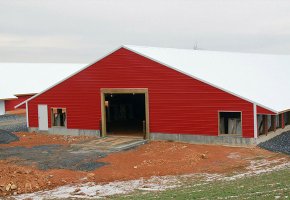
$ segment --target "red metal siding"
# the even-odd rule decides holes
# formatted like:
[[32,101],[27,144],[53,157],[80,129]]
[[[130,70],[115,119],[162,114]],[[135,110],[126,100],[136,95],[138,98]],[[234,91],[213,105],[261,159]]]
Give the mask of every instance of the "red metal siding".
[[271,111],[266,109],[259,106],[257,106],[257,114],[266,114],[271,115],[275,115],[277,114]]
[[[5,111],[11,111],[15,109],[14,107],[24,101],[33,96],[34,95],[25,95],[21,96],[17,96],[19,97],[16,99],[5,100]],[[26,107],[26,105],[24,104],[22,105],[17,109],[25,109]]]
[[[242,111],[243,123],[243,137],[253,137],[253,104],[220,90],[185,75],[123,48],[118,50],[74,76],[35,98],[29,102],[29,122],[30,127],[38,127],[37,104],[47,104],[48,108],[55,107],[62,107],[67,108],[67,124],[68,128],[99,130],[101,115],[100,88],[148,88],[149,92],[149,104],[150,132],[169,133],[199,134],[206,135],[218,135],[218,111],[222,110],[237,111]],[[49,115],[49,125],[51,124]]]

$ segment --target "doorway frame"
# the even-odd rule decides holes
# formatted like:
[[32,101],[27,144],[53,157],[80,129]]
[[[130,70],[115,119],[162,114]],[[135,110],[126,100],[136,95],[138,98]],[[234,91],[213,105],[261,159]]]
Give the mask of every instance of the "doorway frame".
[[[242,111],[226,110],[218,110],[218,136],[239,136],[243,137],[243,113]],[[241,134],[224,134],[220,133],[220,113],[224,113],[222,112],[228,113],[226,112],[231,113],[240,113],[241,119]]]
[[145,98],[145,114],[146,130],[144,139],[149,139],[150,130],[149,129],[149,101],[148,88],[102,88],[100,89],[101,95],[101,125],[102,137],[106,137],[107,136],[106,123],[107,125],[106,118],[105,99],[105,94],[133,94],[131,93],[140,94],[144,94]]
[[[48,131],[49,127],[48,116],[48,105],[46,104],[39,104],[37,105],[38,113],[38,130],[41,131]],[[42,126],[44,122],[45,128],[41,127],[41,124]],[[46,111],[44,113],[40,112],[42,111]]]

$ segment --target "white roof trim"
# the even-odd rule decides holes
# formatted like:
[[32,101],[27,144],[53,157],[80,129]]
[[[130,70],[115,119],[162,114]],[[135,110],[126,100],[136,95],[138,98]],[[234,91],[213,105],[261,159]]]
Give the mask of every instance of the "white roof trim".
[[275,113],[278,113],[278,111],[274,110],[256,102],[241,96],[234,93],[218,86],[201,79],[190,74],[184,72],[178,69],[160,61],[150,57],[132,49],[128,46],[124,45],[123,47],[133,52],[151,60],[172,69],[181,73],[197,80],[207,84],[211,86],[226,92],[242,99],[257,105],[271,111]]

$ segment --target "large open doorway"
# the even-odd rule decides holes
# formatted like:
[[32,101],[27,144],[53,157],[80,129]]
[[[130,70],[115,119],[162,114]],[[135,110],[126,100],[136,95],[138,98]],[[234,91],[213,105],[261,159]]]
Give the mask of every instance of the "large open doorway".
[[219,112],[219,134],[238,135],[242,135],[242,114],[241,112],[223,111],[221,112]]
[[126,136],[148,138],[149,129],[148,120],[148,94],[147,89],[101,89],[102,101],[102,136],[111,135]]

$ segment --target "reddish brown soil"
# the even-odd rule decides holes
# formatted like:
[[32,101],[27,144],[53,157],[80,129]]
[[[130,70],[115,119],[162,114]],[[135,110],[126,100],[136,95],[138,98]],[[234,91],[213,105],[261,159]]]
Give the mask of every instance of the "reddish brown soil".
[[[34,166],[20,166],[15,164],[14,160],[9,159],[5,160],[0,160],[0,196],[4,196],[12,194],[16,192],[18,193],[23,193],[53,188],[70,183],[81,182],[83,178],[87,179],[86,176],[89,178],[93,175],[87,172],[67,170],[50,170],[42,171],[44,170],[39,170]],[[12,147],[21,146],[30,148],[31,147],[41,145],[57,144],[62,145],[68,145],[92,139],[92,137],[84,136],[63,136],[34,133],[20,132],[15,134],[19,137],[19,141],[16,141],[9,144],[1,144],[0,147]],[[17,189],[6,191],[7,184],[16,185]]]
[[[259,158],[266,158],[283,156],[268,151],[257,148],[228,147],[215,145],[198,145],[174,142],[150,142],[149,144],[141,146],[137,149],[129,151],[112,154],[98,161],[111,163],[111,164],[94,171],[96,182],[107,182],[115,180],[121,180],[136,179],[142,177],[147,178],[152,176],[173,175],[192,173],[230,173],[239,170],[243,171],[252,159]],[[228,156],[235,152],[237,156],[236,158],[229,158]]]
[[16,110],[8,111],[7,110],[6,114],[12,114],[21,115],[25,115],[26,113],[26,109],[14,109]]
[[[287,157],[280,154],[272,153],[268,151],[257,148],[251,148],[229,147],[213,145],[197,145],[184,143],[170,142],[150,142],[150,143],[129,151],[114,153],[104,158],[98,160],[98,162],[105,162],[109,164],[91,172],[86,172],[67,170],[49,170],[43,171],[39,170],[34,166],[17,166],[13,160],[0,160],[0,196],[4,196],[16,193],[22,193],[48,189],[67,184],[87,181],[106,182],[121,180],[137,179],[142,177],[147,178],[152,176],[169,175],[174,175],[200,172],[213,173],[230,173],[238,170],[243,171],[251,160],[264,158],[269,159],[283,157]],[[20,141],[11,143],[8,145],[0,145],[0,147],[7,146],[23,146],[30,147],[38,145],[51,144],[58,144],[67,145],[89,139],[86,137],[72,137],[49,135],[30,133],[16,133],[20,137]],[[6,192],[7,184],[16,185],[16,189]],[[234,152],[234,156],[228,157]]]
[[[65,184],[72,183],[80,182],[80,179],[86,176],[88,174],[84,172],[78,172],[67,170],[54,170],[42,171],[37,169],[33,166],[20,166],[13,164],[13,160],[0,160],[0,196],[5,196],[13,194],[27,193],[47,189],[51,189]],[[9,189],[7,192],[6,188],[9,184],[17,187],[14,189]]]
[[19,133],[14,133],[19,137],[19,141],[17,141],[7,144],[1,144],[0,148],[1,147],[13,147],[17,146],[30,147],[42,145],[56,144],[63,145],[69,145],[75,143],[77,143],[91,139],[93,138],[89,136],[67,136],[55,135],[47,134],[33,133],[21,132],[17,132]]

